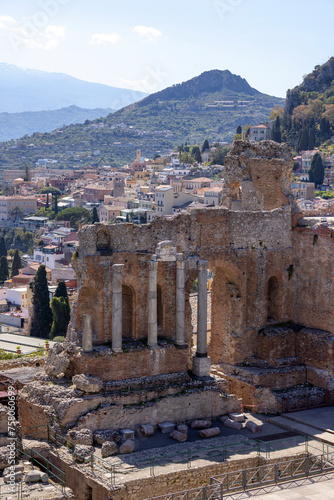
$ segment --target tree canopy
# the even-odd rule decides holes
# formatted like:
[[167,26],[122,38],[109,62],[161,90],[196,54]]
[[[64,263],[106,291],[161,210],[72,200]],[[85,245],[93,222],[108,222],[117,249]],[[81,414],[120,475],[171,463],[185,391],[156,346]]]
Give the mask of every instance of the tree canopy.
[[92,213],[88,210],[84,208],[78,207],[71,208],[67,208],[63,210],[58,214],[56,215],[55,220],[59,220],[70,221],[70,226],[73,228],[78,229],[79,224],[91,224],[92,220]]
[[63,297],[68,299],[68,295],[66,285],[64,281],[59,281],[56,290],[54,294],[54,297]]
[[54,296],[51,301],[51,306],[53,317],[53,319],[50,336],[53,338],[57,336],[66,336],[67,329],[70,319],[70,307],[68,298],[61,296],[58,297]]
[[8,266],[7,257],[3,256],[1,256],[0,261],[0,282],[2,283],[8,279],[9,275]]
[[94,224],[96,222],[100,222],[98,215],[97,208],[95,207],[93,207],[92,214],[92,224]]
[[318,152],[313,157],[311,162],[311,166],[309,172],[309,180],[310,182],[314,182],[316,186],[319,186],[323,184],[324,176],[324,168],[321,156]]
[[7,256],[7,249],[5,239],[3,236],[0,239],[0,257],[3,256]]
[[12,263],[11,276],[12,278],[17,275],[19,274],[19,269],[22,268],[22,264],[20,256],[18,249],[16,249],[14,255],[13,261]]
[[32,299],[33,309],[30,332],[30,336],[40,337],[45,339],[49,337],[52,320],[52,312],[50,305],[48,285],[45,265],[40,265],[33,280],[30,284],[30,287],[33,293]]

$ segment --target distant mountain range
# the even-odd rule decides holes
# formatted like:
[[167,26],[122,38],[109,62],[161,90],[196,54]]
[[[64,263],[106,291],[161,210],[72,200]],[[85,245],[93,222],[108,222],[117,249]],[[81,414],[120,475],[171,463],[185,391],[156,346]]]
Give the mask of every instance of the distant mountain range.
[[61,126],[79,123],[83,123],[87,120],[93,120],[97,118],[104,117],[115,110],[109,109],[84,109],[73,105],[68,107],[52,111],[42,111],[15,113],[0,113],[0,141],[6,141],[11,139],[15,139],[38,132],[51,132]]
[[[191,144],[202,144],[207,137],[211,144],[217,141],[231,141],[238,125],[255,124],[268,120],[269,114],[275,105],[283,106],[286,100],[264,94],[251,87],[246,80],[228,71],[212,70],[185,82],[165,89],[117,111],[101,119],[99,127],[94,127],[94,122],[64,127],[56,134],[36,134],[29,142],[34,144],[40,153],[46,144],[49,157],[57,158],[69,165],[69,151],[74,152],[82,157],[82,164],[109,164],[119,166],[134,160],[136,149],[141,149],[144,156],[153,157],[155,153],[167,151],[186,141]],[[12,151],[10,155],[2,155],[3,162],[20,154]],[[100,156],[92,157],[93,150],[99,150]],[[33,148],[30,153],[33,157]]]
[[89,108],[94,109],[98,108],[119,109],[141,99],[148,94],[127,89],[113,87],[106,85],[84,81],[62,73],[54,73],[19,67],[11,64],[0,63],[0,112],[17,113],[28,111],[58,110],[62,108],[74,105],[85,109]]

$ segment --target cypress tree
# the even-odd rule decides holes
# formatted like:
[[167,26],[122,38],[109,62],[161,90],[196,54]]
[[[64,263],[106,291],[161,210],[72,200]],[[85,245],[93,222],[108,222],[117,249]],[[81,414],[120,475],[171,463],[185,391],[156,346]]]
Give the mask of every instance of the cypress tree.
[[210,148],[210,146],[208,140],[206,139],[203,144],[202,148],[202,152],[206,151],[204,150],[209,150]]
[[67,299],[68,301],[68,295],[66,285],[64,281],[59,281],[55,292],[54,297],[63,297]]
[[9,275],[8,266],[7,257],[3,256],[1,256],[0,261],[0,282],[2,283],[8,279]]
[[242,132],[242,128],[241,125],[238,125],[237,129],[236,130],[236,134],[240,134],[241,136]]
[[19,269],[22,268],[22,264],[18,249],[16,249],[14,255],[12,266],[11,275],[12,278],[17,275],[19,274]]
[[93,207],[92,214],[92,224],[96,223],[94,222],[99,222],[99,219],[97,209],[96,207]]
[[314,126],[313,126],[309,128],[308,145],[309,150],[313,150],[315,145],[315,131]]
[[324,176],[324,169],[322,159],[320,154],[316,153],[313,157],[311,162],[311,166],[309,172],[309,180],[310,182],[314,182],[316,186],[319,186],[323,184]]
[[30,287],[33,293],[32,301],[33,307],[33,312],[31,324],[30,335],[41,338],[47,338],[49,337],[52,320],[52,313],[49,302],[49,293],[45,265],[41,265],[38,269],[33,281],[30,283]]
[[5,240],[3,236],[0,239],[0,257],[3,256],[7,256],[7,249]]
[[67,329],[70,319],[70,308],[68,299],[63,297],[64,296],[56,297],[54,296],[51,301],[51,307],[53,316],[53,320],[52,324],[50,337],[53,338],[57,336],[66,336]]

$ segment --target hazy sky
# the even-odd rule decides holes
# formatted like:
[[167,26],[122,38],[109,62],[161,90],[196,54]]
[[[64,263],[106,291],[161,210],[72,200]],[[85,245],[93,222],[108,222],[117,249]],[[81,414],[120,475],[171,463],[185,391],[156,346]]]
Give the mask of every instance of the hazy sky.
[[205,70],[216,69],[227,69],[247,79],[250,85],[265,93],[284,97],[286,90],[301,82],[303,75],[311,71],[316,64],[323,64],[333,53],[333,34],[334,0],[105,0],[0,0],[0,61],[42,70],[61,72],[83,79],[115,86],[153,92],[196,76]]

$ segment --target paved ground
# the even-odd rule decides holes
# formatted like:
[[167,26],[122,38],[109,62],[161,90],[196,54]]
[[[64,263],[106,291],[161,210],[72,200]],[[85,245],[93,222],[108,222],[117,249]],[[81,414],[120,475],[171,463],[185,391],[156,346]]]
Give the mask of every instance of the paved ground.
[[269,417],[270,422],[289,431],[311,436],[324,442],[334,446],[334,407],[323,407],[314,409],[288,413],[289,414],[283,414],[278,417]]
[[[22,354],[28,354],[36,350],[40,347],[45,347],[45,340],[40,338],[26,336],[18,334],[10,333],[0,333],[0,348],[8,352],[16,353],[16,347],[19,346],[21,347]],[[54,344],[51,340],[49,343],[51,348]]]
[[224,496],[224,499],[229,500],[244,500],[248,499],[257,500],[334,500],[334,474],[329,475],[314,477],[310,479],[300,480],[296,481],[296,482],[283,484],[279,486],[268,487],[261,490],[255,490],[251,492],[236,494],[229,496]]

